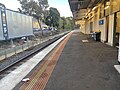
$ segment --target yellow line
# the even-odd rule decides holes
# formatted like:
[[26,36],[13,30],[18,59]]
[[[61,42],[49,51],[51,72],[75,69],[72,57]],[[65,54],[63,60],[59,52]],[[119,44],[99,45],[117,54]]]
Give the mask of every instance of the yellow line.
[[56,50],[49,59],[47,63],[46,61],[46,63],[37,74],[32,80],[30,84],[29,84],[25,90],[32,90],[33,87],[35,83],[36,83],[39,78],[40,75],[41,77],[41,75],[45,70],[52,59],[60,48],[63,44],[63,41],[57,48]]

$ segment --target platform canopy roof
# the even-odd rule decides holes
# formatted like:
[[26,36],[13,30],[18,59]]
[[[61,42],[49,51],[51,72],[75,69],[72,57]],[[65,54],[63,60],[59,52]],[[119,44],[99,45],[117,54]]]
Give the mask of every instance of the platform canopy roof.
[[[70,7],[71,10],[73,14],[74,19],[81,19],[88,10],[93,8],[94,7],[103,0],[68,0]],[[80,13],[81,15],[80,14],[78,18],[78,16],[76,17],[74,16],[78,14],[75,13]]]

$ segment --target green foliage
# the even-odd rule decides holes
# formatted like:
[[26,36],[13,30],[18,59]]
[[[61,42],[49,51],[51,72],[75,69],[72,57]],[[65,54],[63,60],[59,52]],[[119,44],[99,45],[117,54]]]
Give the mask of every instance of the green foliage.
[[30,15],[37,19],[39,23],[41,29],[40,19],[41,20],[46,23],[46,25],[53,27],[57,27],[58,29],[58,27],[64,29],[72,29],[73,25],[74,25],[73,20],[73,18],[71,17],[66,17],[68,18],[62,17],[60,19],[60,14],[58,10],[56,8],[50,7],[49,11],[47,10],[46,10],[49,5],[48,4],[48,0],[41,0],[35,1],[37,0],[33,1],[35,0],[17,0],[20,2],[22,9],[22,10],[19,9],[20,12],[25,14]]
[[47,16],[45,21],[46,25],[56,27],[60,26],[59,25],[60,14],[58,10],[56,8],[50,7],[49,11],[49,15]]
[[[46,8],[48,7],[48,1],[46,0],[40,0],[36,1],[32,0],[18,0],[20,3],[22,8],[21,12],[22,10],[22,13],[33,16],[35,18],[39,20],[40,18],[40,20],[44,19],[44,16],[46,12]],[[20,11],[20,10],[19,9],[19,11]]]
[[59,27],[57,28],[62,29],[63,25],[63,21],[60,17],[59,23]]
[[[36,1],[32,0],[17,0],[20,2],[22,9],[21,11],[19,8],[19,11],[25,14],[30,15],[37,19],[40,27],[40,29],[42,29],[41,26],[40,20],[44,21],[44,19],[47,13],[46,14],[46,9],[49,5],[48,6],[48,1],[46,0],[40,0]],[[42,34],[43,36],[43,31]]]
[[73,17],[68,17],[66,18],[67,20],[67,24],[66,28],[69,29],[73,29],[74,28],[74,24]]
[[73,18],[71,17],[61,17],[60,22],[59,21],[60,27],[58,28],[63,29],[67,29],[68,30],[73,29],[74,25]]
[[65,25],[67,24],[66,18],[65,17],[61,17],[61,18],[63,22],[62,28],[65,29]]

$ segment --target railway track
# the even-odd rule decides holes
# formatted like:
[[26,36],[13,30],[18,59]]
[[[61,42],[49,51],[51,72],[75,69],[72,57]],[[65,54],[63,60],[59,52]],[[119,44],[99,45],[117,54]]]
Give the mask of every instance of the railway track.
[[4,77],[5,75],[9,73],[14,69],[18,67],[20,65],[28,60],[28,58],[32,57],[33,56],[45,48],[59,39],[68,33],[69,32],[65,33],[64,34],[49,40],[41,44],[27,50],[26,51],[12,57],[7,59],[7,60],[4,61],[6,62],[2,61],[4,62],[0,62],[0,79]]

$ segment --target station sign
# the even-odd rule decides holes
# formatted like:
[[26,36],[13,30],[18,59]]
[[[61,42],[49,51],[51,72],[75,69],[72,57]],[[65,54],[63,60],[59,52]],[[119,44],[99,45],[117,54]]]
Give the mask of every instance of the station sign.
[[99,25],[103,25],[104,24],[104,20],[99,20]]

